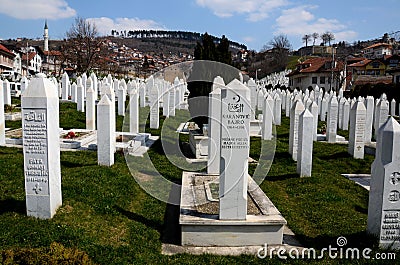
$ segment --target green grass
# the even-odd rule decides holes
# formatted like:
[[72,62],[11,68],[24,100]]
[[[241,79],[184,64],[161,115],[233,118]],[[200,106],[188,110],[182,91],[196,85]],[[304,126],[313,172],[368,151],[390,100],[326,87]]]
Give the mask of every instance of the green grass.
[[[123,154],[117,152],[115,163],[112,167],[97,166],[97,156],[95,152],[62,152],[61,157],[63,204],[52,220],[39,220],[26,216],[22,149],[1,147],[0,154],[0,263],[5,263],[6,258],[12,263],[16,261],[27,264],[49,264],[71,261],[83,263],[89,260],[96,264],[279,264],[364,264],[365,261],[339,260],[296,261],[292,260],[285,262],[277,258],[261,260],[253,256],[242,255],[238,257],[205,255],[194,256],[185,254],[170,256],[161,255],[161,246],[164,233],[164,220],[167,204],[150,196],[138,185],[126,164]],[[320,249],[329,245],[336,246],[336,237],[345,236],[348,240],[348,245],[355,247],[373,247],[377,250],[375,240],[365,234],[367,216],[368,192],[339,174],[344,173],[369,173],[373,157],[368,155],[364,160],[356,160],[347,155],[347,145],[314,143],[313,173],[311,178],[299,178],[296,172],[296,165],[288,153],[288,136],[289,120],[284,117],[281,126],[277,128],[277,136],[276,151],[271,169],[261,187],[285,217],[290,227],[304,246]],[[179,183],[182,170],[174,166],[165,156],[161,141],[157,141],[148,153],[148,158],[159,172],[169,180]],[[177,117],[161,121],[169,131],[162,131],[167,143],[173,145],[178,137],[173,131],[182,120],[187,118],[187,113],[177,110]],[[74,106],[66,104],[63,108],[63,116],[68,114],[70,120],[76,119],[73,127],[83,125],[81,114],[76,112]],[[132,172],[136,177],[151,168],[146,157],[133,159],[139,167],[134,167]],[[262,142],[257,138],[251,138],[251,157],[258,160]],[[161,130],[144,129],[148,108],[141,108],[140,118],[143,130],[159,135]],[[182,149],[187,148],[187,136],[180,136]],[[117,126],[122,126],[122,117],[118,117]],[[179,160],[178,154],[172,153],[173,160]],[[265,159],[271,159],[267,153]],[[254,166],[250,166],[250,171],[254,170]],[[393,264],[393,260],[386,263]]]

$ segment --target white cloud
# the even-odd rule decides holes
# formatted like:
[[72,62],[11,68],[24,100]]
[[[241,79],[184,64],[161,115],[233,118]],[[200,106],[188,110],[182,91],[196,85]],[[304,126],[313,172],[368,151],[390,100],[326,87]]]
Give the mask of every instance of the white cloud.
[[133,30],[165,30],[166,27],[155,21],[136,18],[117,18],[114,20],[110,18],[106,17],[101,17],[99,18],[88,18],[87,20],[94,23],[101,34],[109,35],[111,32],[111,30],[115,30],[119,31],[128,30],[126,31]]
[[243,37],[243,40],[248,43],[256,41],[254,40],[256,39],[250,36],[245,36],[247,37]]
[[288,4],[288,0],[196,0],[196,2],[199,6],[204,7],[209,9],[216,15],[220,17],[230,17],[236,14],[243,14],[247,15],[247,20],[253,22],[260,21],[268,17],[269,13],[278,8],[284,6]]
[[357,37],[357,33],[353,31],[347,29],[347,26],[341,23],[336,19],[318,18],[309,11],[318,7],[312,6],[305,6],[300,6],[289,9],[282,11],[281,16],[276,19],[277,25],[277,29],[275,33],[281,33],[286,34],[290,36],[302,36],[305,34],[311,34],[315,32],[320,34],[327,31],[334,33],[336,41],[349,41],[353,40]]
[[71,17],[76,16],[76,11],[68,5],[67,1],[61,0],[0,0],[0,13],[19,19],[58,19],[67,18]]

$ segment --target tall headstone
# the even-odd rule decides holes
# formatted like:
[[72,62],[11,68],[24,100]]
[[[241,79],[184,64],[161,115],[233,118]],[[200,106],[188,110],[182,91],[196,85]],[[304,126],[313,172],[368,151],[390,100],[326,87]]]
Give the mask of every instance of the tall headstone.
[[3,86],[1,78],[0,81],[0,146],[4,146],[5,144],[5,128],[4,103],[4,94],[2,90],[4,89]]
[[384,125],[380,128],[377,141],[376,154],[375,159],[371,167],[371,179],[369,196],[368,215],[367,229],[368,233],[375,235],[379,237],[379,245],[383,248],[389,248],[400,249],[400,193],[399,189],[400,181],[400,158],[399,154],[400,146],[400,124],[391,116]]
[[221,170],[219,190],[220,199],[219,210],[219,218],[222,220],[245,220],[247,213],[247,195],[248,173],[248,162],[250,143],[250,136],[249,136],[251,113],[250,100],[250,91],[246,86],[236,79],[235,79],[221,90],[221,161]]
[[291,99],[290,101],[291,95],[291,93],[287,90],[285,106],[285,116],[288,117],[290,116],[290,105]]
[[225,85],[223,78],[217,75],[213,82],[213,87],[212,91],[209,95],[209,105],[208,134],[209,138],[208,145],[208,155],[207,174],[218,175],[222,172],[220,172],[221,139],[221,90]]
[[274,121],[273,110],[272,110],[274,103],[272,97],[268,94],[270,93],[266,93],[265,99],[263,101],[263,115],[262,132],[262,136],[263,140],[271,140],[272,138],[273,131],[272,130]]
[[168,90],[169,98],[169,116],[175,116],[175,95],[176,95],[174,87],[172,87]]
[[372,137],[373,120],[375,104],[374,99],[372,96],[368,96],[365,101],[366,109],[366,116],[365,135],[364,133],[365,139],[365,143],[371,143]]
[[150,128],[153,129],[158,129],[159,127],[159,99],[158,101],[159,95],[159,91],[157,85],[155,85],[151,87],[149,92],[150,100]]
[[[21,87],[21,93],[23,93],[26,89],[27,88],[29,83],[27,78],[25,77],[27,76],[23,76],[21,79],[21,84],[20,89]],[[58,87],[57,84],[56,87]]]
[[293,105],[291,110],[290,119],[289,143],[289,152],[292,156],[293,161],[297,161],[298,140],[299,117],[302,112],[303,112],[305,108],[301,100],[296,100]]
[[118,115],[123,116],[125,116],[125,109],[126,95],[126,91],[124,87],[123,86],[118,89],[117,88],[118,96]]
[[115,134],[115,127],[113,127],[113,119],[112,102],[107,95],[103,95],[97,106],[97,146],[98,164],[105,166],[112,166],[114,163],[114,156]]
[[393,98],[391,102],[390,113],[391,116],[396,116],[396,100]]
[[297,159],[297,173],[302,177],[310,177],[312,170],[312,163],[313,141],[313,135],[309,133],[314,128],[313,121],[315,118],[317,121],[317,117],[314,118],[311,112],[307,108],[299,115],[299,129]]
[[139,87],[139,93],[140,107],[145,107],[146,105],[146,87],[145,83],[141,83]]
[[343,112],[342,125],[342,129],[346,131],[349,129],[350,113],[350,104],[348,100],[347,99],[343,106]]
[[132,89],[129,96],[130,96],[129,107],[129,121],[130,133],[137,134],[139,133],[139,96],[136,89]]
[[62,93],[62,99],[64,100],[68,100],[69,94],[69,77],[67,73],[66,72],[62,75],[62,79],[61,86],[62,90],[61,95]]
[[30,82],[29,87],[23,92],[21,101],[22,113],[24,167],[26,202],[27,215],[42,219],[49,219],[53,217],[58,207],[62,205],[61,178],[60,152],[59,137],[59,102],[57,90],[55,86],[50,80],[46,79],[44,74],[40,74]]
[[309,108],[309,110],[311,113],[313,117],[313,126],[312,131],[313,137],[313,141],[317,141],[317,137],[318,123],[318,110],[319,108],[315,101],[314,101]]
[[322,121],[326,121],[326,115],[328,107],[328,104],[327,97],[323,97],[321,103],[320,120]]
[[376,115],[377,113],[375,120],[376,118],[375,135],[375,139],[379,138],[378,137],[379,128],[385,123],[389,115],[389,105],[387,100],[383,99],[381,99],[378,103],[377,108]]
[[328,107],[328,118],[327,123],[326,138],[327,142],[331,143],[335,143],[336,142],[337,130],[338,108],[338,102],[336,96],[333,96],[330,101]]
[[255,114],[256,114],[257,100],[257,91],[258,93],[257,85],[253,79],[251,77],[250,79],[247,83],[247,87],[250,89],[251,107],[251,111],[252,119],[256,119]]
[[342,97],[342,99],[341,97],[338,103],[338,127],[339,129],[343,129],[343,113],[344,105],[346,102],[347,101],[346,98]]
[[282,102],[281,97],[277,94],[275,94],[274,99],[274,103],[273,108],[274,106],[273,112],[274,120],[274,124],[280,126],[281,124],[281,120]]
[[84,112],[85,107],[84,103],[85,99],[85,88],[82,83],[83,82],[78,82],[78,84],[76,90],[76,95],[77,107],[77,111]]
[[7,79],[3,81],[3,87],[4,103],[6,105],[10,105],[12,104],[11,97],[11,90],[9,81]]
[[364,159],[365,132],[366,114],[366,109],[364,104],[362,98],[359,98],[357,102],[356,102],[351,110],[350,117],[350,127],[348,147],[348,153],[357,159]]
[[166,91],[162,94],[163,102],[163,116],[168,117],[169,117],[169,94],[168,90]]
[[91,130],[95,130],[96,128],[96,120],[95,103],[97,96],[94,90],[93,89],[91,85],[90,87],[89,84],[91,79],[90,77],[87,81],[87,86],[89,86],[87,90],[86,93],[86,112],[85,110],[86,118],[86,129]]

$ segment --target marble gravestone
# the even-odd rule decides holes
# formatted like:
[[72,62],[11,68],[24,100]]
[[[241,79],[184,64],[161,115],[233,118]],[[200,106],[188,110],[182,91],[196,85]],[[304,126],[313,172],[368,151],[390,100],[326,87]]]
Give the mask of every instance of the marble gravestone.
[[357,159],[364,159],[365,132],[366,116],[366,109],[364,104],[362,98],[359,98],[357,102],[356,102],[351,110],[350,117],[350,128],[348,146],[348,153]]
[[220,138],[221,134],[221,90],[225,85],[223,78],[218,75],[214,80],[213,85],[213,89],[209,96],[209,118],[208,124],[209,128],[208,155],[207,173],[214,175],[220,175],[220,146],[221,142]]
[[98,164],[105,166],[112,166],[114,163],[115,139],[115,126],[113,126],[113,119],[112,117],[114,113],[112,106],[112,102],[107,95],[103,95],[97,106],[97,146]]
[[149,93],[150,99],[150,128],[153,129],[158,129],[159,127],[159,91],[157,85],[153,85],[150,89]]
[[314,118],[311,112],[306,108],[299,116],[298,142],[297,161],[297,173],[302,177],[311,177],[312,165],[313,139],[313,134],[309,132],[313,131],[313,120],[318,118],[316,117]]
[[87,79],[87,84],[88,88],[86,92],[86,112],[85,110],[86,118],[86,129],[91,130],[95,130],[96,126],[96,122],[95,103],[96,96],[95,91],[94,91],[90,82],[91,78]]
[[379,237],[379,245],[383,248],[387,248],[400,249],[400,192],[399,188],[400,182],[400,156],[398,150],[400,150],[400,125],[392,116],[382,126],[379,130],[377,142],[376,156],[371,168],[371,180],[370,187],[368,211],[367,232],[371,234]]
[[11,93],[10,84],[8,80],[7,79],[3,81],[3,87],[4,103],[6,105],[10,105],[12,104],[11,97]]
[[263,140],[270,140],[272,139],[273,129],[274,118],[272,109],[274,104],[272,97],[267,92],[265,98],[263,101],[263,108],[262,137]]
[[375,105],[374,98],[371,96],[367,96],[366,100],[365,98],[366,112],[366,116],[365,135],[365,143],[370,143],[372,139],[372,131],[373,125],[374,111]]
[[62,204],[61,179],[60,151],[59,136],[59,102],[57,89],[51,81],[45,78],[45,74],[40,74],[30,82],[29,86],[22,95],[21,103],[22,111],[23,144],[26,203],[27,215],[42,219],[49,219],[53,217],[57,210]]
[[327,124],[326,135],[326,139],[328,143],[335,143],[336,141],[337,132],[338,114],[338,102],[336,96],[333,96],[330,101],[328,107],[328,115]]
[[61,91],[62,99],[64,100],[68,100],[69,92],[69,77],[67,73],[64,73],[62,76],[61,88],[62,92]]
[[247,196],[248,174],[248,161],[250,145],[250,138],[249,134],[251,114],[251,106],[247,99],[250,98],[250,91],[246,86],[236,79],[228,84],[226,88],[221,88],[221,170],[219,190],[220,201],[219,208],[219,220],[245,220],[247,213]]
[[303,112],[305,108],[301,100],[296,100],[293,105],[290,112],[290,121],[289,142],[289,152],[292,156],[292,158],[295,162],[297,160],[298,140],[298,133],[299,115]]
[[129,112],[129,128],[130,133],[137,134],[139,133],[139,96],[135,88],[130,91]]

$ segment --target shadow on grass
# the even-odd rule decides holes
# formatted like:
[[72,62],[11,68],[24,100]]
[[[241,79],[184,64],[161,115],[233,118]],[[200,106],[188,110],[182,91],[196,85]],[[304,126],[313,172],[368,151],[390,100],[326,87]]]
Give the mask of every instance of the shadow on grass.
[[349,158],[351,157],[349,153],[342,151],[344,152],[340,152],[329,155],[325,155],[325,156],[323,155],[319,156],[320,159],[325,160],[331,160],[343,158]]
[[[167,244],[181,245],[181,231],[179,223],[180,211],[180,205],[167,204],[165,213],[164,218],[164,226],[163,231],[161,234],[161,239],[162,243]],[[181,196],[181,192],[180,188],[176,186],[172,186],[171,193],[170,191],[169,201],[176,201]]]
[[146,218],[141,215],[138,214],[133,212],[127,211],[120,207],[116,205],[113,208],[118,212],[125,216],[129,219],[133,221],[139,222],[159,232],[163,231],[162,230],[162,226],[161,224],[157,222]]
[[297,179],[300,178],[298,174],[285,174],[285,175],[269,176],[266,177],[266,180],[269,181],[281,181],[290,179],[295,178]]
[[20,214],[26,214],[26,205],[25,201],[18,200],[12,199],[6,199],[0,201],[0,215],[6,213],[10,212],[14,212]]
[[76,163],[68,161],[63,161],[62,160],[61,165],[68,168],[79,168],[87,166],[97,166],[97,163],[88,164],[84,164],[85,162],[80,163]]
[[291,161],[292,157],[288,152],[276,152],[274,157],[278,159],[278,158],[281,159],[290,159]]

